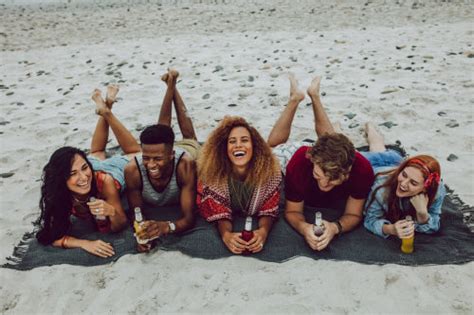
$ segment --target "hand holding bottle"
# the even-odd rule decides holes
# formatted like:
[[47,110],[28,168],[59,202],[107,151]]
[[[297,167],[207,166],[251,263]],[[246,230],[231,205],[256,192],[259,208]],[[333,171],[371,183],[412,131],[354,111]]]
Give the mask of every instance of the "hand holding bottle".
[[338,232],[338,228],[335,223],[329,222],[325,220],[322,220],[324,227],[324,231],[322,235],[318,237],[315,238],[317,238],[317,242],[315,250],[320,251],[326,248]]
[[254,237],[248,242],[249,244],[247,248],[251,253],[255,253],[260,252],[263,248],[267,238],[268,234],[268,233],[265,229],[261,228],[258,229],[253,231]]
[[314,250],[318,249],[317,248],[318,242],[318,238],[314,233],[314,226],[315,225],[304,222],[303,232],[302,235],[304,236],[305,240],[310,247]]
[[141,239],[145,239],[150,241],[158,238],[162,235],[166,235],[169,231],[169,226],[167,221],[161,221],[147,220],[149,221],[144,221],[142,222],[140,230],[136,232],[136,235]]
[[87,204],[90,210],[91,214],[95,216],[96,218],[98,217],[103,220],[108,216],[114,216],[116,212],[115,208],[104,200],[91,197],[90,201]]
[[412,237],[415,229],[414,222],[403,219],[398,221],[394,224],[393,224],[396,236],[400,238],[400,239],[404,239]]
[[244,250],[246,250],[248,243],[241,238],[241,234],[240,232],[236,233],[232,232],[227,232],[222,235],[222,239],[227,248],[233,253],[236,254],[242,254]]

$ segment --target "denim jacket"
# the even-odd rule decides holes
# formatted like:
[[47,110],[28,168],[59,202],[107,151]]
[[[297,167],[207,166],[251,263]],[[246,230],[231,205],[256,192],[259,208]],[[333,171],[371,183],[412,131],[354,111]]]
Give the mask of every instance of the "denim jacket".
[[[365,215],[364,224],[365,228],[377,235],[386,238],[390,235],[384,234],[382,229],[384,224],[390,224],[392,223],[385,218],[388,208],[385,198],[388,188],[386,187],[379,189],[376,193],[376,195],[369,207],[369,203],[376,188],[383,184],[389,176],[385,175],[383,176],[377,176],[365,205]],[[445,186],[441,180],[434,200],[428,210],[429,218],[425,224],[419,224],[415,222],[415,229],[417,232],[430,234],[439,230],[441,209],[446,193]],[[386,171],[392,168],[390,167],[382,167],[374,170],[375,173]],[[404,204],[409,203],[409,199],[408,199],[401,203]]]

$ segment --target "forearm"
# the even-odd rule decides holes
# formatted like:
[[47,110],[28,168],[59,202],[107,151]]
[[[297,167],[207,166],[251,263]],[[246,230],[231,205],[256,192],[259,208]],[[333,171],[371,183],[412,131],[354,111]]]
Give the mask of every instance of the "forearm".
[[193,221],[193,216],[186,216],[174,222],[176,227],[175,233],[176,232],[182,232],[187,230],[193,225],[194,219]]
[[386,235],[397,235],[396,232],[394,224],[384,224],[382,227],[382,232]]
[[430,217],[428,210],[426,210],[419,212],[417,210],[416,215],[416,220],[418,224],[426,224],[428,221]]
[[72,248],[83,248],[85,242],[89,242],[87,240],[79,239],[71,236],[65,235],[65,236],[57,240],[52,243],[53,246],[56,247],[67,249]]
[[232,223],[230,220],[222,219],[223,220],[218,220],[217,224],[218,226],[218,230],[222,238],[223,237],[225,236],[225,234],[233,232],[232,231]]
[[304,230],[304,229],[308,224],[305,220],[303,213],[302,213],[298,211],[286,211],[285,213],[285,217],[288,222],[295,230],[301,234],[303,234]]
[[268,234],[272,227],[274,219],[272,217],[268,216],[263,216],[259,218],[258,222],[259,226],[259,229],[264,231],[267,235]]
[[340,217],[338,221],[339,221],[340,224],[342,229],[341,233],[347,232],[352,230],[359,225],[359,224],[362,220],[362,215],[348,214],[344,214],[344,215]]
[[108,217],[110,221],[110,228],[112,232],[117,232],[121,230],[125,227],[127,223],[127,219],[125,215],[126,214],[116,214]]

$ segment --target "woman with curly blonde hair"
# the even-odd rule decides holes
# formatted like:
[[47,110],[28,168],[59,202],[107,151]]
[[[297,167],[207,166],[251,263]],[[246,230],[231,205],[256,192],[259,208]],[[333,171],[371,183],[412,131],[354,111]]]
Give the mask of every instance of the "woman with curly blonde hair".
[[[278,207],[280,196],[280,187],[282,180],[282,176],[278,160],[272,153],[271,149],[255,128],[249,125],[244,118],[235,116],[226,116],[209,136],[202,149],[198,162],[198,192],[197,203],[200,214],[209,222],[217,222],[218,229],[225,245],[233,254],[240,254],[246,251],[256,253],[262,250],[274,220],[278,215]],[[254,230],[254,237],[248,242],[241,239],[241,233],[232,231],[233,226],[232,221],[234,215],[258,217],[258,229]]]

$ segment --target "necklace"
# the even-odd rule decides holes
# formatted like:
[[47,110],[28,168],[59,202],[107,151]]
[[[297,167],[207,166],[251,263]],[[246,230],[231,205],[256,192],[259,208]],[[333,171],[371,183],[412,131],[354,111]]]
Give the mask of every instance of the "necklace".
[[80,203],[80,204],[84,203],[88,201],[89,197],[87,195],[86,198],[83,200],[82,200],[78,198],[72,194],[73,201],[77,202],[75,203]]
[[237,206],[242,213],[248,213],[248,209],[251,201],[251,197],[253,193],[253,187],[252,187],[244,182],[241,182],[229,176],[229,190],[231,202],[231,205]]

